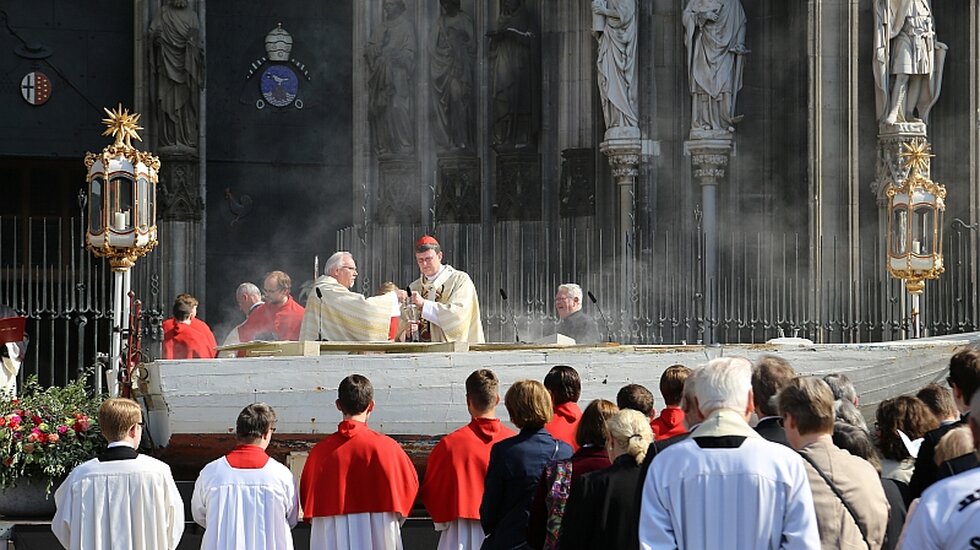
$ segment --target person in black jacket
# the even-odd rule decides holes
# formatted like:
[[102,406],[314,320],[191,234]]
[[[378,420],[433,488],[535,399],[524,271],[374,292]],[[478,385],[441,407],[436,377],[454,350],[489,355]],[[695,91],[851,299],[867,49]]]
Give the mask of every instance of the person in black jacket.
[[566,506],[559,545],[562,550],[570,549],[613,548],[623,550],[632,550],[638,548],[639,501],[637,497],[642,464],[653,436],[647,417],[637,411],[628,409],[621,411],[606,421],[608,435],[606,449],[613,464],[608,468],[586,474],[574,484]]
[[786,384],[796,376],[795,371],[785,359],[774,355],[763,355],[753,364],[752,381],[753,396],[756,414],[760,418],[754,429],[767,440],[789,446],[784,428],[773,398]]
[[519,380],[509,388],[505,396],[505,403],[511,422],[521,430],[517,435],[497,443],[491,449],[480,512],[481,524],[487,536],[482,546],[483,550],[527,548],[527,530],[531,504],[540,477],[546,465],[552,461],[570,459],[573,450],[567,443],[555,439],[544,427],[554,413],[550,394],[541,382],[530,380]]

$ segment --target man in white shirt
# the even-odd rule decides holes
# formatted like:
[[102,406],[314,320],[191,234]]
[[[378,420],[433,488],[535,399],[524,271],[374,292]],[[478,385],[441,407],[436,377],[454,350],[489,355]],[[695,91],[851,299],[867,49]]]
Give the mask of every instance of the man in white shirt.
[[763,439],[747,422],[753,411],[753,395],[751,387],[751,364],[746,358],[717,358],[695,370],[687,382],[693,383],[699,409],[705,418],[688,438],[665,449],[658,455],[642,486],[639,532],[640,546],[643,550],[683,548],[689,550],[728,548],[819,549],[820,544],[810,487],[802,458],[788,447]]
[[194,521],[206,528],[201,548],[206,550],[247,548],[251,550],[293,548],[291,529],[296,525],[298,517],[298,496],[293,477],[288,468],[269,457],[266,451],[275,428],[276,412],[266,403],[254,403],[244,408],[238,416],[236,430],[237,447],[225,456],[210,463],[202,470],[195,484],[191,504]]
[[137,452],[137,447],[142,435],[142,416],[140,407],[134,400],[123,398],[109,398],[99,408],[99,425],[101,433],[109,442],[108,448],[99,456],[76,467],[55,493],[56,513],[51,525],[52,531],[65,548],[71,550],[107,550],[123,548],[137,550],[174,550],[177,546],[184,530],[184,507],[169,467],[161,461]]
[[[973,468],[963,473],[938,481],[926,489],[907,522],[900,549],[920,550],[976,548],[980,547],[980,468]],[[975,442],[980,442],[980,392],[976,392],[972,398],[968,422]]]

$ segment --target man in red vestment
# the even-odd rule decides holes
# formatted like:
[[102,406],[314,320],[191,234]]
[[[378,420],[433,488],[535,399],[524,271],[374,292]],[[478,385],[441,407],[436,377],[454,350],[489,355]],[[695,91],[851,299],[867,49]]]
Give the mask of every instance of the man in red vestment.
[[279,341],[298,340],[305,309],[297,303],[290,295],[291,287],[291,279],[288,274],[281,271],[272,271],[265,276],[263,284],[264,303],[256,308],[239,328],[239,337],[241,342],[247,342],[255,340],[264,340]]
[[164,339],[162,349],[162,359],[172,359],[215,358],[216,340],[208,324],[196,318],[198,300],[189,294],[180,294],[176,299],[172,310],[173,316],[163,322]]
[[485,537],[480,521],[479,510],[484,491],[484,483],[491,447],[499,441],[513,436],[514,432],[502,424],[494,412],[499,402],[498,379],[490,369],[479,369],[466,378],[466,404],[472,419],[470,423],[443,438],[429,456],[421,490],[421,498],[432,518],[437,531],[441,531],[439,548],[479,549]]
[[682,365],[672,365],[665,370],[660,379],[660,391],[665,401],[666,405],[658,417],[651,422],[652,427],[657,441],[668,439],[676,435],[686,433],[687,429],[684,424],[684,418],[685,414],[680,405],[685,382],[690,374],[691,369]]
[[340,548],[369,548],[377,550],[402,549],[400,524],[409,514],[419,488],[417,473],[408,456],[396,441],[367,427],[367,420],[374,408],[373,387],[366,377],[353,373],[340,383],[336,406],[344,415],[337,431],[319,442],[311,451],[304,468],[300,484],[300,493],[304,517],[312,522],[310,548],[316,550]]
[[560,365],[552,368],[544,379],[544,384],[551,394],[554,405],[554,415],[552,419],[545,427],[554,437],[569,444],[574,450],[578,450],[576,439],[576,433],[582,413],[577,404],[581,393],[581,381],[579,375],[575,369],[569,366]]

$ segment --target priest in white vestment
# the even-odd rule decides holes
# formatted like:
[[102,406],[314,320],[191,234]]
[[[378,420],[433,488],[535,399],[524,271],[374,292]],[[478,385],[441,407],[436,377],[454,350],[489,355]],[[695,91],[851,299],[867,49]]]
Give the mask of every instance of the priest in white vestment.
[[350,290],[356,280],[357,272],[356,264],[350,252],[340,251],[332,255],[325,264],[325,274],[314,281],[313,289],[308,298],[300,331],[300,341],[324,340],[329,341],[388,341],[393,318],[400,317],[399,296],[406,296],[405,291],[397,290],[369,298]]
[[713,360],[695,370],[684,385],[692,384],[699,408],[705,419],[687,438],[666,448],[656,455],[641,488],[641,508],[639,524],[640,550],[669,549],[704,550],[726,548],[817,550],[821,548],[812,495],[803,459],[787,446],[765,440],[746,422],[754,410],[750,361],[740,357],[727,357]]
[[109,550],[122,548],[136,550],[172,550],[177,547],[184,530],[184,506],[168,465],[151,457],[139,454],[136,450],[142,435],[141,409],[134,400],[123,398],[109,398],[99,409],[99,425],[102,435],[110,442],[107,450],[98,457],[76,467],[55,493],[56,513],[50,528],[62,545],[68,550]]
[[476,289],[470,277],[464,272],[442,263],[443,253],[437,240],[431,236],[425,235],[415,243],[415,256],[422,276],[411,284],[412,300],[421,312],[421,333],[423,341],[442,342],[460,341],[474,343],[481,343],[485,341]]
[[276,412],[266,403],[253,403],[241,411],[236,422],[236,438],[238,445],[229,454],[206,465],[195,483],[191,504],[193,519],[205,529],[201,550],[235,549],[264,550],[291,550],[293,546],[291,529],[297,524],[299,502],[293,476],[286,466],[270,458],[266,452],[275,428]]

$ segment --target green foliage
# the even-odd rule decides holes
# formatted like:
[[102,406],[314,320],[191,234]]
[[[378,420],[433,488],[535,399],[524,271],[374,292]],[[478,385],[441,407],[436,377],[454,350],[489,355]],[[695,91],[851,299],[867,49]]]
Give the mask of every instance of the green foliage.
[[90,396],[82,378],[64,387],[41,388],[35,376],[25,383],[19,398],[11,399],[5,395],[0,400],[0,490],[12,487],[23,477],[47,481],[49,491],[53,480],[64,477],[77,465],[95,456],[102,445],[97,424],[98,409],[104,399],[100,396]]

